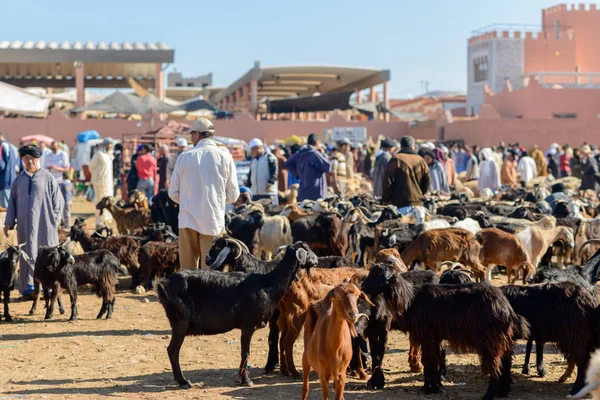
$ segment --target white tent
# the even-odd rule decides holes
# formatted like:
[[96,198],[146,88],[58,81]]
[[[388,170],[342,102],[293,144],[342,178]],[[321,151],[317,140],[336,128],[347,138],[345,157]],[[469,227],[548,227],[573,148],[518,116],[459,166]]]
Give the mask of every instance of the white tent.
[[16,114],[39,117],[46,117],[48,113],[51,99],[41,97],[27,92],[21,88],[0,82],[0,111],[5,111]]

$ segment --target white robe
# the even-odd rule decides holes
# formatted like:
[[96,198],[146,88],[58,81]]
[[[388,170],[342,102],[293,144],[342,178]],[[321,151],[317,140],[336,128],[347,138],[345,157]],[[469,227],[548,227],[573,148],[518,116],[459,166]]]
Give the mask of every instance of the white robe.
[[534,159],[528,156],[526,156],[521,158],[517,166],[516,170],[521,173],[520,181],[528,182],[537,176],[537,167]]
[[[111,155],[103,151],[97,151],[94,155],[90,163],[91,181],[94,192],[94,201],[97,205],[103,197],[114,196],[113,165],[113,160]],[[106,221],[111,219],[105,210],[104,216],[98,214],[96,220],[96,225],[101,225]]]
[[479,168],[479,174],[478,189],[481,193],[484,189],[488,188],[492,190],[496,190],[500,188],[500,175],[499,170],[494,160],[493,151],[489,148],[485,148],[481,150],[480,155],[481,162]]

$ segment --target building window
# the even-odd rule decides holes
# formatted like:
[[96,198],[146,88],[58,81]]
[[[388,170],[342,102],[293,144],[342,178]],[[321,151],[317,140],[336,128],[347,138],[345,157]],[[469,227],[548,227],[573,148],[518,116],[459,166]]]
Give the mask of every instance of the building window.
[[554,113],[553,116],[553,118],[558,119],[573,119],[577,118],[577,114],[575,113]]
[[194,87],[194,85],[195,87],[194,82],[188,82],[187,85],[189,87]]
[[175,85],[175,87],[182,87],[182,83],[180,82],[176,82]]
[[483,57],[479,57],[474,59],[474,82],[488,81],[488,60],[487,55]]

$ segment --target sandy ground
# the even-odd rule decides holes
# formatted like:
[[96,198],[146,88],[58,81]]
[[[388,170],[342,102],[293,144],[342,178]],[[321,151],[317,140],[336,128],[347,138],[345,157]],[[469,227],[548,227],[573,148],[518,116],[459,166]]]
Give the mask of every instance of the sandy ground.
[[[85,287],[80,289],[79,321],[67,322],[70,310],[68,296],[63,296],[67,315],[56,314],[53,320],[45,321],[43,306],[32,316],[28,315],[30,303],[11,303],[12,323],[0,322],[0,399],[95,399],[108,397],[118,399],[286,399],[301,398],[301,381],[283,377],[278,374],[264,375],[262,370],[267,358],[267,329],[258,331],[252,341],[251,376],[255,384],[254,388],[238,387],[233,379],[240,361],[239,330],[220,335],[187,338],[182,349],[181,364],[185,375],[195,384],[191,390],[180,390],[173,380],[166,349],[170,338],[170,328],[162,308],[154,294],[135,295],[120,289],[112,320],[94,320],[102,302]],[[389,348],[383,363],[387,384],[383,391],[366,391],[364,382],[349,378],[346,387],[346,399],[380,399],[399,398],[411,400],[426,398],[447,399],[480,399],[487,388],[487,379],[481,374],[477,356],[448,354],[448,376],[442,393],[427,397],[419,392],[423,379],[422,375],[409,373],[407,361],[408,339],[403,333],[391,332]],[[524,344],[519,343],[513,365],[513,383],[510,398],[526,400],[541,399],[563,399],[568,395],[573,379],[564,385],[556,382],[567,366],[552,345],[547,345],[545,358],[548,375],[544,378],[521,376]],[[312,373],[310,399],[321,399],[318,378]],[[302,346],[300,339],[296,344],[294,355],[297,367],[301,366]],[[88,212],[88,206],[79,204],[74,207],[78,212]],[[120,288],[129,288],[129,278],[122,278]]]

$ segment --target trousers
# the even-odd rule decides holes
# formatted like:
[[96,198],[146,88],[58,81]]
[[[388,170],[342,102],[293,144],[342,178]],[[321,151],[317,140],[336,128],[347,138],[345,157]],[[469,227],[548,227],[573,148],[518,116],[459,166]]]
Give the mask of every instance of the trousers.
[[179,228],[179,241],[180,263],[182,269],[195,269],[200,265],[201,269],[207,269],[206,261],[206,257],[212,246],[213,242],[216,237],[204,235],[190,228]]

